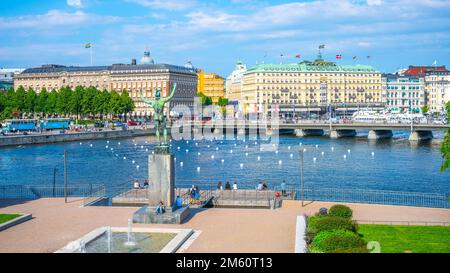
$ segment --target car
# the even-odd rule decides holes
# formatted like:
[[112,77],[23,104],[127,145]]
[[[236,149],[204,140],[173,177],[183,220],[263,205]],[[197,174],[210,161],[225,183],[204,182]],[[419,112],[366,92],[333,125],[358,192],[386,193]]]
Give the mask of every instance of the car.
[[127,122],[127,125],[130,126],[137,126],[138,124],[139,123],[134,121],[131,121]]
[[119,121],[117,121],[113,122],[114,126],[117,127],[122,127],[124,124],[123,123]]

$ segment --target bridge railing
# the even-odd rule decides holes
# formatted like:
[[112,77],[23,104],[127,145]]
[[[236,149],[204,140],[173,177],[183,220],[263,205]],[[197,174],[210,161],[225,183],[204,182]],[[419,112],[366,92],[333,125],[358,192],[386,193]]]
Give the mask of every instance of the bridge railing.
[[[288,193],[292,193],[288,199],[301,200],[302,196],[307,201],[322,201],[337,202],[360,203],[372,204],[395,205],[425,207],[450,209],[449,197],[444,194],[407,192],[375,190],[353,189],[331,188],[304,188],[303,195],[299,186],[294,187],[288,186],[284,188]],[[275,190],[281,192],[282,188],[276,185]]]

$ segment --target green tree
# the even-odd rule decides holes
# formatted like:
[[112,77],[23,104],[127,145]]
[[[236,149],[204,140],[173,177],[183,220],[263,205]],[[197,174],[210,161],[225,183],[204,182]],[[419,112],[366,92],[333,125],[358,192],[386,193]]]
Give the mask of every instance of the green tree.
[[74,91],[73,91],[69,100],[69,109],[70,113],[76,115],[78,121],[79,117],[79,116],[82,112],[82,102],[83,94],[85,89],[81,86],[77,86]]
[[84,90],[83,95],[81,102],[81,104],[82,114],[87,115],[93,114],[95,111],[94,104],[94,100],[97,90],[95,87],[89,87]]
[[26,92],[22,85],[16,90],[15,95],[15,97],[13,101],[14,105],[13,107],[17,109],[20,112],[26,111],[25,110]]
[[429,109],[430,108],[426,105],[422,107],[421,110],[423,114],[424,114],[428,113]]
[[[450,129],[448,129],[443,142],[440,150],[443,160],[443,162],[441,166],[441,170],[442,172],[446,170],[450,171]],[[447,121],[449,124],[450,120],[450,101],[446,103],[447,117]]]
[[3,119],[3,114],[6,107],[6,95],[5,93],[0,91],[0,119]]
[[46,107],[48,95],[48,92],[46,88],[42,88],[39,94],[38,94],[36,103],[35,108],[35,112],[41,113],[43,116],[46,112]]
[[53,115],[57,112],[56,108],[58,96],[58,92],[57,91],[53,89],[49,94],[47,98],[45,107],[44,112],[49,115]]
[[226,98],[219,98],[218,103],[216,103],[220,106],[227,106],[228,104],[228,99]]
[[64,87],[62,87],[58,93],[58,95],[56,105],[56,110],[59,115],[66,115],[71,113],[70,104],[70,100],[72,96],[72,89],[68,86]]
[[109,112],[115,115],[122,113],[121,97],[114,89],[111,93],[110,97],[109,106]]
[[211,97],[209,97],[205,95],[202,93],[198,93],[198,97],[199,96],[201,100],[201,104],[204,105],[210,105],[212,104],[212,100]]
[[124,90],[121,95],[121,108],[122,112],[125,116],[125,120],[126,120],[127,114],[133,111],[134,109],[134,103],[132,99],[129,96],[128,92]]
[[26,93],[26,94],[24,111],[31,114],[34,114],[35,112],[36,105],[37,101],[37,95],[35,91],[31,88],[30,87]]
[[108,115],[109,112],[110,114],[110,106],[109,108],[111,98],[111,94],[109,91],[105,90],[104,89],[101,93],[102,100],[101,101],[101,109],[100,113],[104,115]]

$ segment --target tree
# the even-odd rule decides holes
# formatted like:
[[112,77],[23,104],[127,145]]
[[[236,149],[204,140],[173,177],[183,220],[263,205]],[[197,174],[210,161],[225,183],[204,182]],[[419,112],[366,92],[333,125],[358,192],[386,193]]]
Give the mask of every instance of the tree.
[[71,112],[70,106],[69,102],[72,96],[72,89],[68,86],[66,87],[62,87],[59,92],[57,97],[56,106],[56,112],[60,115],[70,114]]
[[5,93],[0,91],[0,119],[3,119],[3,113],[6,107],[6,95]]
[[216,103],[220,106],[227,106],[228,104],[228,99],[226,98],[219,98],[218,103]]
[[210,105],[212,104],[212,100],[211,97],[209,97],[205,95],[202,93],[198,93],[198,95],[201,99],[201,104],[204,105]]
[[57,91],[53,89],[49,94],[47,98],[44,110],[45,113],[49,115],[54,115],[57,111],[56,112],[56,107],[58,96],[58,95]]
[[48,95],[47,89],[46,88],[42,88],[39,94],[38,94],[36,103],[35,108],[35,112],[41,113],[43,116],[46,112],[46,107]]
[[114,89],[111,93],[110,97],[109,106],[109,112],[115,115],[122,113],[121,106],[121,97]]
[[82,112],[82,100],[84,91],[84,87],[78,85],[72,93],[68,103],[69,105],[69,110],[71,114],[75,114],[78,121],[79,117],[79,116]]
[[[441,166],[441,170],[442,172],[446,170],[450,171],[450,129],[448,129],[443,142],[440,150],[443,160],[443,162]],[[448,124],[450,120],[450,101],[446,103],[447,116]]]
[[84,90],[82,98],[81,103],[82,114],[87,115],[94,113],[95,109],[94,108],[94,100],[97,89],[94,87],[89,87]]
[[129,96],[128,92],[124,90],[121,95],[121,108],[122,112],[121,113],[125,114],[125,120],[128,113],[132,112],[134,109],[134,103],[132,99]]
[[426,105],[422,107],[421,110],[423,114],[424,114],[428,113],[429,109],[430,108]]
[[26,93],[25,88],[24,90],[23,86],[21,86],[16,90],[13,102],[15,107],[19,113],[25,111],[25,107]]
[[35,91],[31,88],[30,87],[26,93],[24,108],[24,111],[28,113],[33,114],[35,113],[35,109],[37,101],[37,95]]

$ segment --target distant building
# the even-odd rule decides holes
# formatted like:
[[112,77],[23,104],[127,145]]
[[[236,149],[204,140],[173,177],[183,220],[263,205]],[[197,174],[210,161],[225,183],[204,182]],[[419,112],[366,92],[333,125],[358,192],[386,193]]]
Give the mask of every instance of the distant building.
[[283,117],[297,116],[303,112],[310,112],[325,113],[330,108],[339,113],[350,113],[362,108],[383,109],[381,73],[369,65],[340,65],[322,60],[320,55],[314,62],[306,61],[288,64],[261,64],[251,68],[243,75],[241,95],[239,99],[245,113],[277,113]]
[[150,64],[155,64],[155,63],[153,59],[150,55],[150,51],[146,50],[144,53],[144,55],[141,60],[140,63],[141,64],[145,65]]
[[404,76],[396,74],[383,74],[382,78],[383,86],[383,99],[387,108],[393,111],[397,111],[403,113],[420,112],[422,107],[426,105],[424,78],[412,76]]
[[428,71],[425,76],[425,87],[427,94],[427,101],[430,113],[438,113],[443,114],[447,112],[445,106],[448,101],[450,101],[450,71]]
[[[229,76],[227,77],[225,86],[226,92],[225,96],[229,101],[232,104],[237,104],[240,100],[242,92],[242,80],[244,75],[247,70],[246,66],[243,62],[239,61],[235,64],[235,68]],[[240,105],[240,109],[241,113],[243,111],[242,106],[243,105]]]
[[[144,97],[153,98],[155,90],[159,87],[162,97],[169,95],[171,88],[175,82],[177,85],[177,92],[169,107],[171,108],[177,105],[183,105],[192,108],[197,91],[197,74],[193,71],[181,66],[165,64],[146,64],[136,65],[134,61],[132,64],[116,64],[109,66],[75,67],[69,67],[58,65],[44,65],[38,68],[33,68],[27,69],[20,74],[15,76],[14,81],[14,88],[16,89],[22,86],[26,89],[31,88],[39,93],[44,88],[49,91],[54,90],[58,90],[64,86],[68,86],[73,89],[79,86],[89,87],[90,86],[95,87],[101,90],[115,91],[119,92],[126,91],[135,102],[135,109],[132,115],[142,117],[151,115],[151,109],[139,100],[139,91],[142,91]],[[144,56],[146,62],[150,56],[147,51]]]
[[217,103],[219,99],[225,97],[225,80],[221,77],[215,73],[209,72],[204,72],[201,68],[198,71],[198,93],[202,93],[204,95],[212,98],[213,103]]
[[403,70],[403,75],[407,76],[424,77],[425,77],[426,73],[428,72],[432,72],[436,71],[437,72],[448,71],[445,66],[409,66],[404,72]]
[[12,69],[7,69],[1,68],[0,71],[0,91],[5,91],[10,88],[14,86],[13,82],[14,80],[14,75],[19,74],[25,69],[14,68]]

